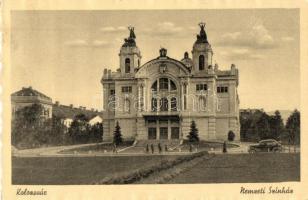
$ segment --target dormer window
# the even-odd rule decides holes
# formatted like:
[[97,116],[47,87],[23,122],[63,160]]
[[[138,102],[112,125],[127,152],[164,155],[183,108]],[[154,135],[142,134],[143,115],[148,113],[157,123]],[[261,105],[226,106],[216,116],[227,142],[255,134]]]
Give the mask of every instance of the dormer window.
[[130,60],[131,59],[127,58],[125,60],[125,73],[130,73]]
[[200,72],[202,70],[204,70],[205,60],[204,55],[200,55],[199,58],[199,68]]

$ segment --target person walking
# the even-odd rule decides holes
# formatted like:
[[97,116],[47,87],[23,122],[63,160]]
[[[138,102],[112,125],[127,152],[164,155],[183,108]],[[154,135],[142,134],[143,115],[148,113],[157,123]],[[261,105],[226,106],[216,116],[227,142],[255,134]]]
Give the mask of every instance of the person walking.
[[147,143],[146,148],[146,152],[148,155],[149,151],[149,145]]
[[165,146],[165,152],[168,152],[168,147],[166,143]]
[[117,148],[115,142],[113,145],[113,153],[117,153]]
[[151,144],[151,149],[152,155],[154,152],[154,146],[155,145]]
[[223,153],[227,153],[227,146],[225,141],[224,140],[223,147]]

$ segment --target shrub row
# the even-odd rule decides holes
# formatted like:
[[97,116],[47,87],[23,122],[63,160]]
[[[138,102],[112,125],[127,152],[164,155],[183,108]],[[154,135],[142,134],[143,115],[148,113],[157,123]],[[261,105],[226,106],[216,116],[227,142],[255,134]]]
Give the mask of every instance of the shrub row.
[[173,160],[166,161],[162,161],[154,165],[135,170],[124,173],[119,174],[114,176],[110,176],[105,178],[100,181],[93,183],[96,184],[129,184],[134,183],[141,180],[141,179],[145,178],[154,173],[169,169],[170,168],[181,163],[190,161],[194,159],[209,154],[205,151],[195,153],[191,155],[180,157]]
[[189,162],[185,162],[173,167],[168,169],[168,170],[161,171],[157,173],[153,174],[149,177],[138,182],[138,183],[143,184],[162,184],[167,182],[178,175],[191,168],[197,164],[201,161],[207,159],[209,159],[214,156],[209,156],[205,157],[199,157],[194,159]]

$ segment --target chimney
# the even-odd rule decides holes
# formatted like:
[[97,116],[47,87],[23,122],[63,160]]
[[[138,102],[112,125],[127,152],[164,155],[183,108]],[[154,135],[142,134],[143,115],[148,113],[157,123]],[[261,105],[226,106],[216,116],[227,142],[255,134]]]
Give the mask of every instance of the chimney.
[[57,106],[59,106],[59,101],[56,101],[55,104]]
[[70,104],[70,108],[73,108],[73,104]]
[[108,78],[111,78],[111,70],[108,70]]

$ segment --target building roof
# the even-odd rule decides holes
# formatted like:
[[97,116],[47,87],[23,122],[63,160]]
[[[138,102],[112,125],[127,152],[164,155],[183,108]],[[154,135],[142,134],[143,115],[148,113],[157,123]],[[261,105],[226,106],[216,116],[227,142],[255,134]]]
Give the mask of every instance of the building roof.
[[84,114],[88,119],[89,120],[97,116],[100,116],[102,119],[103,117],[103,113],[96,110],[91,110],[87,109],[84,107],[77,108],[72,106],[62,105],[60,105],[57,103],[52,105],[52,114],[57,117],[62,118],[67,118],[74,119],[76,115],[80,114]]
[[52,99],[46,95],[34,89],[30,86],[31,87],[26,88],[28,87],[22,87],[22,89],[18,91],[11,94],[11,96],[32,96],[39,97],[46,100],[51,101],[52,101]]

